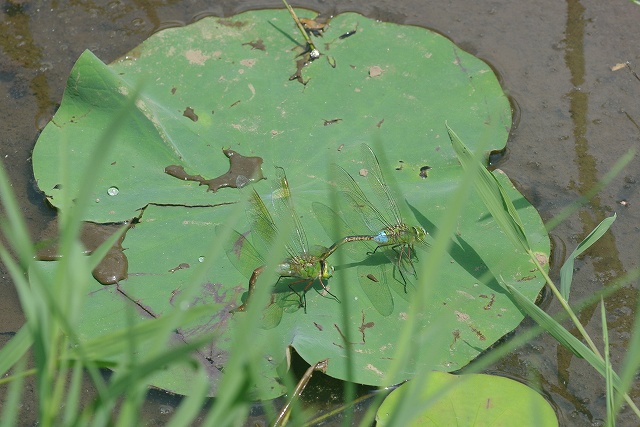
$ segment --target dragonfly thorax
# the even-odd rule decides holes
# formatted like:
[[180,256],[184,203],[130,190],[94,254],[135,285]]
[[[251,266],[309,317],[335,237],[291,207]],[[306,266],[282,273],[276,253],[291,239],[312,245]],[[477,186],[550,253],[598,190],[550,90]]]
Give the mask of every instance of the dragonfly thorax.
[[379,246],[396,245],[411,245],[417,241],[423,242],[427,234],[427,233],[423,227],[419,226],[408,226],[404,223],[388,227],[374,236],[372,240],[376,242]]
[[324,261],[313,255],[306,253],[302,255],[289,258],[276,266],[276,273],[281,276],[290,277],[297,277],[303,279],[314,279],[318,278],[327,279],[332,277],[335,268]]

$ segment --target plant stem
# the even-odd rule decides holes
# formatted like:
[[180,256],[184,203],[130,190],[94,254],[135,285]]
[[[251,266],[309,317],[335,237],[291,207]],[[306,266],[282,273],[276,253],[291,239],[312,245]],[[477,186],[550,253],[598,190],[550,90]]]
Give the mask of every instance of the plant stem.
[[539,263],[535,255],[530,249],[529,251],[529,255],[534,262],[537,268],[541,273],[547,284],[562,306],[569,316],[581,335],[585,340],[592,351],[602,360],[602,356],[583,326],[567,302],[563,297],[558,289]]
[[[307,33],[292,7],[288,3],[286,0],[282,0],[285,5],[290,13],[297,26],[308,45],[311,52],[312,59],[316,59],[319,55],[319,52],[311,40],[311,39]],[[316,53],[314,56],[314,50]]]

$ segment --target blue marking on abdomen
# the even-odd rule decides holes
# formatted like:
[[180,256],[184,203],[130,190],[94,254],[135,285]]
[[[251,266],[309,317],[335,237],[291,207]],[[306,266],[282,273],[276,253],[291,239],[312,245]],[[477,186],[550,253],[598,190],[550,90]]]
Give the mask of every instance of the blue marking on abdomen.
[[377,235],[375,236],[373,240],[378,243],[383,244],[388,243],[389,239],[386,233],[387,232],[382,231]]

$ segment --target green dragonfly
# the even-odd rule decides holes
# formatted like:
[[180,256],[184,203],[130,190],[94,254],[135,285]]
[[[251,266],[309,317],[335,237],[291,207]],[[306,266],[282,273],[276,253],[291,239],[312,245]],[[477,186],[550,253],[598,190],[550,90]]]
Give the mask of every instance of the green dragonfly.
[[[278,282],[282,277],[298,279],[287,286],[300,297],[299,306],[306,308],[306,292],[317,278],[326,293],[335,298],[327,289],[323,281],[329,279],[333,274],[334,268],[325,261],[329,254],[327,247],[317,246],[310,247],[305,233],[299,218],[295,211],[288,182],[283,168],[276,167],[277,185],[272,194],[272,200],[279,222],[291,224],[291,232],[285,247],[287,257],[281,262],[276,265],[276,273],[279,277]],[[248,294],[245,302],[235,310],[244,311],[254,291],[257,279],[266,267],[265,258],[259,254],[265,254],[272,250],[277,241],[278,229],[276,223],[257,192],[253,190],[249,199],[247,211],[254,243],[258,249],[249,243],[245,236],[236,232],[233,247],[227,250],[227,256],[233,265],[242,273],[247,275],[246,264],[254,266],[249,278]],[[301,295],[293,289],[293,285],[300,282],[307,283]],[[273,294],[271,304],[276,300]]]
[[396,255],[395,260],[402,279],[406,282],[404,273],[411,272],[415,277],[416,273],[413,263],[415,257],[415,244],[425,248],[429,246],[425,239],[428,234],[422,226],[408,226],[403,219],[396,201],[383,176],[377,157],[368,145],[362,143],[361,150],[365,167],[367,169],[366,178],[371,188],[376,195],[380,204],[380,209],[371,202],[351,175],[345,170],[338,166],[339,171],[337,179],[338,189],[347,206],[353,211],[358,213],[359,223],[363,225],[373,233],[369,236],[350,236],[337,243],[330,250],[334,250],[343,244],[356,240],[370,240],[378,245],[370,254],[374,254],[379,248],[390,247]]
[[[374,241],[375,235],[356,235],[355,231],[344,221],[343,217],[348,216],[342,213],[337,213],[329,207],[319,202],[313,202],[312,208],[316,217],[329,237],[337,242],[328,249],[329,254],[341,247],[356,264],[359,285],[375,309],[383,316],[388,316],[394,311],[394,301],[391,290],[396,294],[408,302],[415,290],[413,282],[409,279],[401,281],[393,278],[393,272],[398,254],[389,248],[375,253],[378,243]],[[350,234],[346,237],[341,237],[337,233]],[[363,254],[374,254],[369,256]]]

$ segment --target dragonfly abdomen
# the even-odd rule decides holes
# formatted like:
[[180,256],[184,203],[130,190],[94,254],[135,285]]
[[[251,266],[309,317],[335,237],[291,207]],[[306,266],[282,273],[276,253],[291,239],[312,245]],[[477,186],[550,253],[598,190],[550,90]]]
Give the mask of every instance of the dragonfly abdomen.
[[381,231],[378,235],[376,235],[373,239],[376,243],[384,245],[389,243],[389,237],[385,231]]

